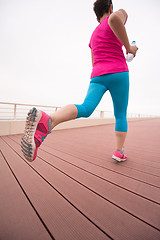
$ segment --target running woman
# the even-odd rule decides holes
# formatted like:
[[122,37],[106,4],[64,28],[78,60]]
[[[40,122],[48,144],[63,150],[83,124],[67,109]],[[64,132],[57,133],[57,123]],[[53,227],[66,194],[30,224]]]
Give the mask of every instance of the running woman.
[[54,127],[60,123],[82,117],[89,117],[93,112],[99,103],[102,97],[107,90],[110,92],[113,102],[115,119],[116,119],[115,127],[116,143],[116,149],[113,154],[112,158],[117,161],[124,161],[128,158],[124,153],[124,148],[123,148],[127,132],[127,111],[129,91],[129,72],[125,57],[123,53],[122,46],[124,46],[126,50],[126,54],[130,53],[135,56],[138,49],[136,46],[131,46],[129,42],[125,26],[128,17],[125,10],[121,9],[113,13],[113,6],[111,0],[96,0],[93,8],[99,24],[94,31],[91,37],[89,45],[91,49],[92,61],[93,68],[92,70],[90,83],[86,97],[82,105],[75,104],[71,104],[64,107],[49,116],[45,113],[35,108],[31,109],[27,116],[24,134],[21,143],[22,151],[25,157],[29,161],[33,161],[37,156],[37,152],[38,148]]

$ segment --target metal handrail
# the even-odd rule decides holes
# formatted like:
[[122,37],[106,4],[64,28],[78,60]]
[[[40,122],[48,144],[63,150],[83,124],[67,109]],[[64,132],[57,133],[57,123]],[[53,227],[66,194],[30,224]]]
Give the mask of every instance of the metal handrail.
[[[25,120],[26,116],[26,112],[29,110],[26,108],[18,108],[18,106],[34,107],[45,108],[46,108],[45,111],[51,111],[52,108],[55,112],[56,111],[60,108],[62,107],[58,106],[54,106],[42,105],[30,104],[18,103],[0,102],[0,109],[12,110],[8,112],[2,112],[0,111],[0,120]],[[111,117],[106,117],[109,118],[113,118],[114,116],[112,111],[108,111],[96,110],[95,111],[93,115],[94,116],[98,111],[99,118],[105,118],[105,113],[110,114]],[[149,118],[156,117],[151,115],[138,114],[132,113],[128,113],[128,118],[130,115],[130,118]],[[1,108],[1,105],[13,105],[13,108],[5,108],[3,107]],[[6,115],[2,117],[1,115],[5,113],[10,114],[12,114],[12,117],[6,116]],[[21,115],[20,118],[18,118],[17,113]],[[22,114],[24,114],[24,118],[23,119]],[[20,112],[16,110],[21,110]],[[24,112],[21,111],[24,110]]]
[[[14,107],[12,108],[6,108],[2,107],[2,108],[0,106],[0,110],[2,109],[5,110],[3,109],[10,110],[9,112],[0,111],[1,116],[0,114],[0,120],[18,120],[17,111],[17,107],[20,106],[31,107],[36,106],[34,107],[46,108],[54,109],[56,112],[58,108],[61,108],[57,106],[54,106],[41,105],[33,104],[35,105],[31,104],[16,103],[4,102],[0,102],[0,105],[11,105]],[[28,111],[26,107],[26,109],[21,109],[23,108],[19,109],[18,110],[23,110],[25,111],[18,114],[23,114],[27,115],[26,114],[25,110]],[[6,115],[2,117],[3,112],[4,113],[7,113],[7,117]],[[11,115],[9,118],[8,114],[12,114],[12,118]],[[47,109],[45,110],[49,111]],[[21,118],[22,120],[22,117]],[[24,118],[25,120],[25,117]]]
[[53,106],[43,105],[39,105],[33,104],[35,105],[31,104],[28,104],[16,103],[2,102],[0,102],[0,104],[5,104],[9,105],[9,104],[13,105],[17,105],[30,106],[43,107],[55,108],[59,108],[61,107]]

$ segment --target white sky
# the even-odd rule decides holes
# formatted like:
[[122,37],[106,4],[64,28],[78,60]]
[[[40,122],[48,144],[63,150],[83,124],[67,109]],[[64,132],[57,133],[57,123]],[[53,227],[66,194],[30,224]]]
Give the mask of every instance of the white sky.
[[[62,106],[71,103],[79,104],[83,102],[85,96],[89,85],[91,70],[91,58],[90,49],[88,45],[92,32],[98,24],[93,9],[93,5],[94,1],[88,0],[60,0],[0,0],[0,101],[58,106]],[[130,95],[128,112],[160,115],[160,46],[160,32],[159,28],[160,20],[160,0],[150,0],[131,1],[125,0],[113,0],[114,12],[120,8],[124,8],[127,12],[129,16],[126,26],[130,42],[135,39],[140,50],[133,62],[129,63],[130,75]],[[110,94],[107,91],[97,109],[102,110],[113,110]]]

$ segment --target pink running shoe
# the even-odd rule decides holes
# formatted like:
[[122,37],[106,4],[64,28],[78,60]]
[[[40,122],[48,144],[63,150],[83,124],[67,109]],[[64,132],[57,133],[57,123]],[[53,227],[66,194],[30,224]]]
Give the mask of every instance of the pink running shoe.
[[127,159],[127,157],[124,153],[124,149],[123,147],[122,152],[116,150],[113,155],[112,158],[113,159],[119,162],[124,161],[128,160]]
[[51,124],[52,122],[51,117],[42,111],[39,111],[35,108],[34,108],[30,110],[26,119],[26,123],[24,132],[24,136],[22,138],[21,145],[21,149],[26,159],[31,162],[36,159],[37,155],[37,152],[38,148],[44,140],[49,133],[51,133]]

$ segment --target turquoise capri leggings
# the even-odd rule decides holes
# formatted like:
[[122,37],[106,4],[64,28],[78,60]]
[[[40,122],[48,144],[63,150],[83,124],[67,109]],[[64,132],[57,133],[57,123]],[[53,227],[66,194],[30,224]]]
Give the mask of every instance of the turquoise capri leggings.
[[102,97],[108,89],[110,93],[112,98],[114,109],[114,113],[116,121],[115,126],[115,131],[123,132],[127,132],[127,108],[128,104],[129,88],[129,72],[121,72],[119,73],[107,74],[92,78],[91,79],[88,90],[87,94],[83,103],[83,104],[79,105],[75,104],[78,110],[78,113],[77,118],[84,117],[89,117],[93,112],[99,103]]

